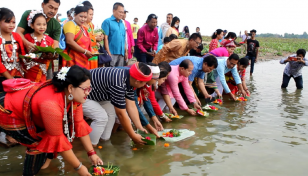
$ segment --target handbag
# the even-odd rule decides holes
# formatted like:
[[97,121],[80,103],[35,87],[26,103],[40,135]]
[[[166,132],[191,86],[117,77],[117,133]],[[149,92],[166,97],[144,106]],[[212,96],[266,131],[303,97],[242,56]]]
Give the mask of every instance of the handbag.
[[32,82],[28,79],[21,78],[17,78],[15,79],[8,79],[2,82],[3,88],[5,90],[3,91],[8,93],[17,91],[27,89],[32,87],[36,84],[33,82]]
[[105,49],[101,46],[100,47],[98,51],[100,53],[98,57],[98,65],[106,64],[107,63],[111,62],[112,58],[111,57]]

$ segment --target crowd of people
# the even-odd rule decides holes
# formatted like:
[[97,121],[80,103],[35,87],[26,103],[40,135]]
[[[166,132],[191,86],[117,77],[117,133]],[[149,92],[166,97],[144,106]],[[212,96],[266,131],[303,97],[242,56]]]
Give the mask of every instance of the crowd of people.
[[[237,37],[234,32],[218,29],[213,33],[209,53],[201,54],[203,47],[200,27],[196,27],[196,32],[191,34],[187,25],[179,33],[180,19],[169,12],[165,23],[158,27],[157,23],[158,17],[154,14],[149,14],[146,22],[140,27],[136,17],[133,24],[126,20],[127,11],[122,3],[114,3],[112,16],[104,20],[101,27],[103,32],[95,30],[92,21],[94,14],[94,8],[90,2],[86,1],[67,11],[68,19],[60,23],[55,17],[61,4],[59,0],[43,0],[42,10],[28,10],[24,12],[15,32],[15,15],[9,8],[0,8],[0,46],[1,52],[0,75],[0,130],[12,142],[17,142],[27,147],[23,175],[36,175],[40,169],[46,169],[52,160],[59,154],[81,175],[91,175],[86,168],[75,155],[72,149],[72,143],[75,137],[80,139],[93,165],[102,165],[103,161],[97,155],[95,150],[100,140],[109,140],[112,134],[122,128],[136,144],[145,144],[141,135],[137,134],[133,128],[159,136],[158,131],[164,130],[163,123],[173,121],[165,115],[166,111],[178,116],[178,112],[174,106],[176,102],[180,109],[192,115],[196,115],[196,109],[200,109],[204,98],[209,102],[228,94],[233,101],[239,96],[245,97],[250,95],[245,79],[246,69],[250,64],[251,76],[258,57],[259,42],[255,38],[256,30],[251,30],[249,35],[246,31],[241,43],[236,42]],[[305,57],[306,51],[300,48],[296,54],[280,61],[282,65],[288,63],[283,75],[282,88],[286,88],[291,77],[295,79],[297,88],[301,89],[303,85],[301,71],[302,67],[308,65],[308,61]],[[43,47],[63,48],[63,52],[69,56],[72,60],[59,59],[59,72],[54,72],[54,60],[60,58],[58,54],[45,52],[30,58],[23,57],[38,50],[38,46]],[[247,55],[243,59],[234,53],[235,48],[243,45],[247,47]],[[137,62],[126,67],[127,60],[137,57]],[[144,116],[143,107],[150,118]],[[88,124],[85,119],[91,120]]]

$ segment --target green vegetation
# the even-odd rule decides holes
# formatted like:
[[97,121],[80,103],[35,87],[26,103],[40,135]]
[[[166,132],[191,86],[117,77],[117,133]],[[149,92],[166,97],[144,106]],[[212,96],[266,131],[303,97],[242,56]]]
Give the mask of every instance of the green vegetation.
[[[272,38],[256,37],[260,44],[259,55],[260,56],[281,56],[285,54],[294,53],[299,49],[302,48],[306,50],[308,50],[308,40],[306,39],[285,38]],[[203,36],[203,41],[208,44],[204,47],[204,48],[203,52],[207,53],[208,51],[208,45],[211,41],[211,37],[209,36]],[[235,53],[241,53],[241,50],[239,46],[235,51]],[[239,38],[235,41],[240,42],[241,38]]]

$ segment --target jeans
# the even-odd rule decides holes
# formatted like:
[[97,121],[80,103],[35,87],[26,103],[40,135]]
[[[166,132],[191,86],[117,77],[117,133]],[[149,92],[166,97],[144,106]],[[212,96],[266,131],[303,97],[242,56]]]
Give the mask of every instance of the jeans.
[[[137,54],[136,52],[137,57],[137,61],[139,62],[148,63],[153,62],[151,61],[155,58],[154,57],[145,53],[142,53],[140,49],[137,47],[137,52],[136,50]],[[151,49],[147,49],[147,52],[151,52]]]
[[[135,100],[136,106],[138,110],[139,116],[142,126],[145,126],[149,124],[149,122],[143,113],[138,103],[138,97],[136,91],[134,91],[135,96]],[[147,113],[150,118],[151,118],[156,115],[154,111],[151,103],[150,100],[144,100],[143,102],[143,106]]]
[[255,63],[256,57],[250,56],[246,56],[247,59],[251,60],[250,71],[250,73],[253,73],[254,69],[254,65]]
[[303,87],[303,82],[302,75],[295,78],[291,75],[291,76],[289,76],[284,73],[283,76],[283,81],[281,87],[282,88],[286,88],[288,85],[291,78],[292,76],[294,80],[296,84],[297,89],[302,89]]

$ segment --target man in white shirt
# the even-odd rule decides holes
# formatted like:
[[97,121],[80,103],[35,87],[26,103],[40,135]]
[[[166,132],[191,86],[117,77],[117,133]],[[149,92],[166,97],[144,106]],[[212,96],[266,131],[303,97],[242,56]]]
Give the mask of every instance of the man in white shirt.
[[165,37],[165,35],[168,30],[169,29],[173,18],[173,14],[172,13],[168,13],[167,16],[167,18],[166,23],[164,23],[162,24],[160,29],[162,30],[162,35],[163,33],[162,41]]
[[[248,30],[245,30],[243,35],[239,36],[242,38],[241,53],[241,54],[245,54],[246,52],[247,44],[247,40],[251,38],[249,35],[250,34],[246,31]],[[244,53],[243,51],[244,49]]]

